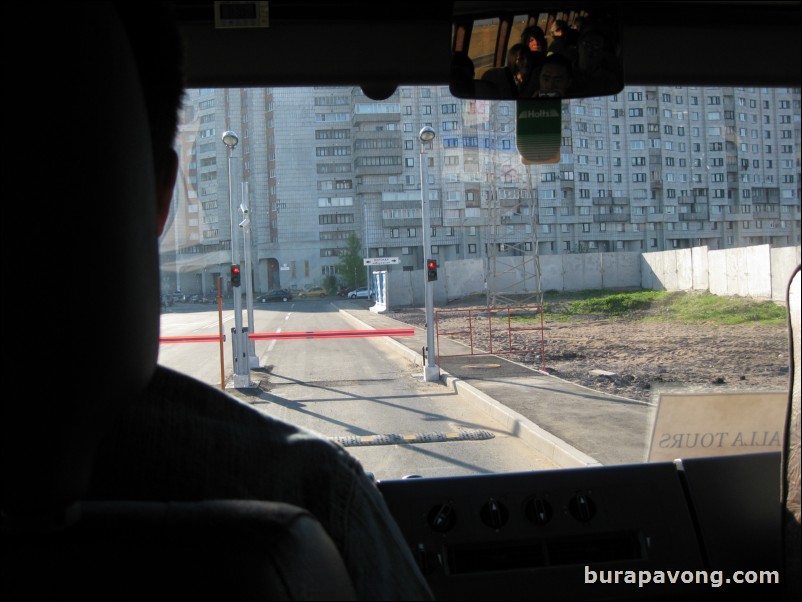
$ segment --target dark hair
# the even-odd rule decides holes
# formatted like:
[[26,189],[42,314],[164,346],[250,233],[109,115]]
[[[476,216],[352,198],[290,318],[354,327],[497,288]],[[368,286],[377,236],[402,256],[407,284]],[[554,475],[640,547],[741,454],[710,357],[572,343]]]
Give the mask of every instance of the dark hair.
[[509,47],[507,54],[506,60],[509,67],[516,61],[514,60],[522,57],[526,59],[527,55],[525,44],[518,43]]
[[542,52],[546,51],[547,44],[545,35],[542,29],[537,24],[524,29],[521,35],[521,43],[522,43],[528,46],[528,42],[531,37],[537,39],[539,47],[540,47]]
[[114,2],[127,33],[137,65],[150,125],[154,161],[157,171],[163,166],[167,152],[173,148],[178,122],[178,116],[184,96],[184,58],[183,45],[171,5],[167,3],[140,3]]
[[466,52],[461,51],[453,53],[451,63],[451,71],[452,79],[473,79],[475,74],[475,67],[472,60]]

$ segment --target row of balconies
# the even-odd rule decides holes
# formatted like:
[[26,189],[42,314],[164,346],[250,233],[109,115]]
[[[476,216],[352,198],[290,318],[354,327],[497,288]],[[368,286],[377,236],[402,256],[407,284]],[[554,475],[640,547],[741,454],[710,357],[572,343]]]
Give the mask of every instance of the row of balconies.
[[704,211],[700,212],[694,212],[682,213],[678,214],[680,221],[702,221],[709,220],[709,211]]
[[[602,251],[620,248],[617,243],[624,243],[623,250],[627,250],[630,244],[653,239],[664,241],[669,247],[676,240],[683,246],[688,246],[715,243],[731,236],[740,242],[751,240],[754,245],[756,240],[768,241],[781,245],[794,241],[794,236],[787,232],[740,234],[733,230],[672,230],[629,232],[582,232],[575,230],[571,232],[552,231],[548,233],[538,232],[537,241],[539,245],[548,245],[555,242],[571,242],[573,248]],[[528,252],[536,238],[529,235],[510,237],[475,237],[455,237],[451,239],[437,239],[431,242],[440,246],[442,255],[448,257],[448,249],[463,244],[474,243],[481,249],[478,255],[492,254],[498,256],[509,256]],[[406,247],[420,248],[420,239],[407,242],[397,239],[375,239],[370,241],[371,250],[382,247],[386,253],[392,255],[395,249]]]
[[622,222],[629,222],[631,218],[630,213],[626,211],[626,213],[598,214],[592,216],[595,223]]

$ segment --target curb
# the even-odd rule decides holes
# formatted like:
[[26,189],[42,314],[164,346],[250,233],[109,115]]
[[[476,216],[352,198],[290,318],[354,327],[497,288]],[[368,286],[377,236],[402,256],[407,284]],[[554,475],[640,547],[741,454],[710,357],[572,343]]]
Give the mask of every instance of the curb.
[[[441,369],[441,383],[452,389],[462,398],[473,404],[505,427],[512,434],[562,468],[572,468],[590,466],[600,466],[601,463],[545,430],[530,420],[499,402],[473,386]],[[382,337],[373,340],[382,342],[417,365],[423,368],[424,362],[422,355],[390,337]],[[374,327],[362,321],[350,312],[335,305],[340,313],[356,325],[376,330]]]

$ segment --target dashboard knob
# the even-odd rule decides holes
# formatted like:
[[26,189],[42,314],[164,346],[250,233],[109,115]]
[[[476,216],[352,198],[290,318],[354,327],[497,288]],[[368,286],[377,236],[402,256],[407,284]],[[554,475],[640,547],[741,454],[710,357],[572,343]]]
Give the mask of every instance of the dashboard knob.
[[546,525],[551,519],[553,514],[551,506],[548,501],[541,498],[531,498],[525,503],[524,510],[526,516],[534,525]]
[[491,498],[486,504],[484,504],[480,512],[480,517],[483,523],[494,529],[499,529],[505,525],[508,519],[508,512],[505,506],[500,502]]
[[588,494],[582,493],[577,493],[569,502],[568,507],[569,513],[577,520],[581,522],[586,522],[592,519],[596,512],[595,504]]
[[428,514],[427,521],[432,530],[443,534],[453,528],[456,523],[456,512],[450,504],[445,503],[436,506],[431,509]]

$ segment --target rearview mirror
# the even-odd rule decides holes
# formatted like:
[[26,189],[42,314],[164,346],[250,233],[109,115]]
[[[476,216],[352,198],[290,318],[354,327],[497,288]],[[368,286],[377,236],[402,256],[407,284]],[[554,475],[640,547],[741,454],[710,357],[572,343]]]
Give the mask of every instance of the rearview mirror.
[[455,1],[452,33],[452,57],[450,91],[457,98],[514,100],[548,98],[580,98],[617,94],[624,86],[621,29],[617,5],[600,2],[588,2],[583,5],[557,5],[550,2],[499,2],[497,10],[476,12],[474,6],[489,4]]

